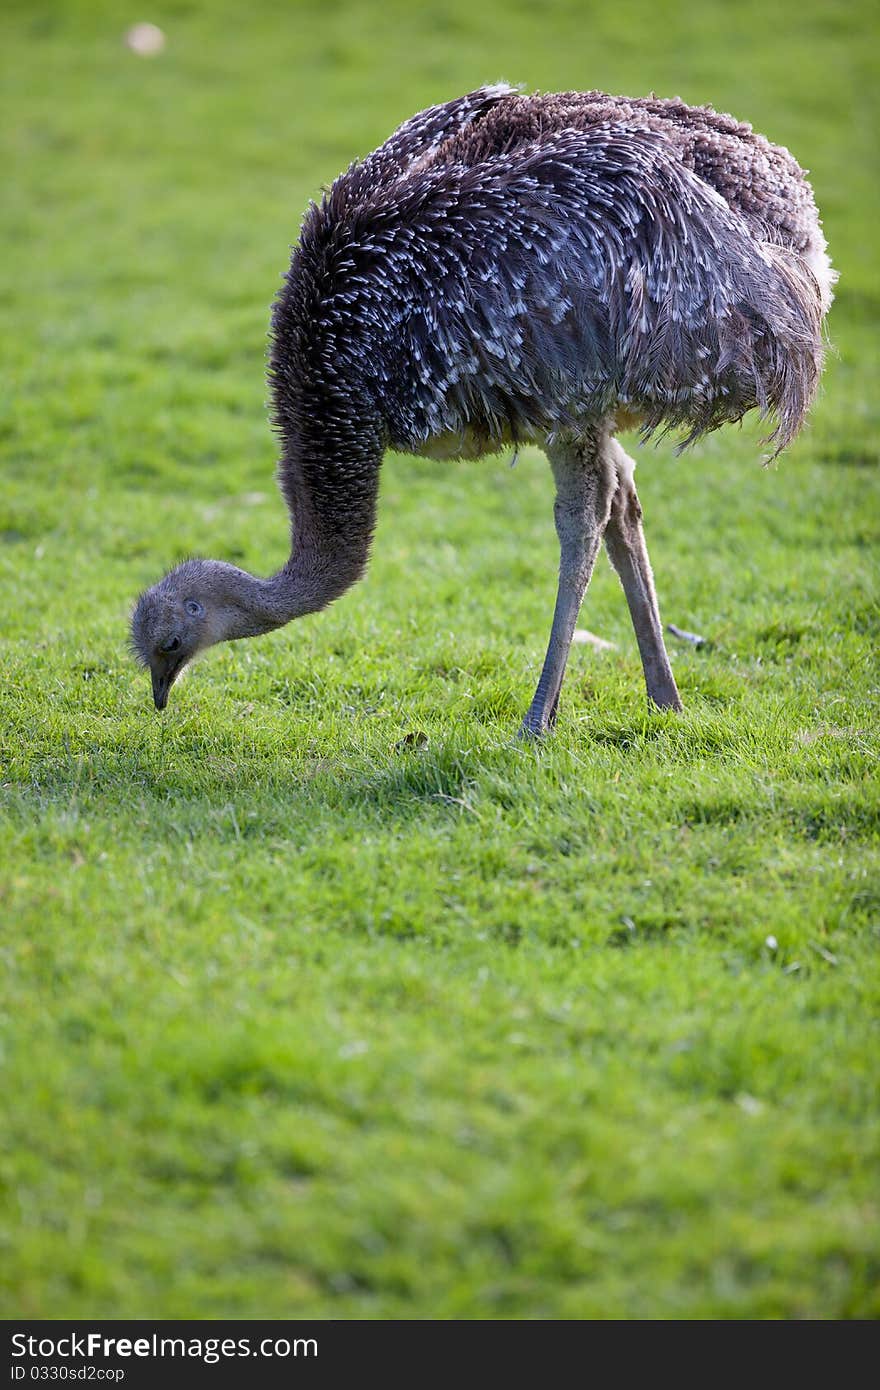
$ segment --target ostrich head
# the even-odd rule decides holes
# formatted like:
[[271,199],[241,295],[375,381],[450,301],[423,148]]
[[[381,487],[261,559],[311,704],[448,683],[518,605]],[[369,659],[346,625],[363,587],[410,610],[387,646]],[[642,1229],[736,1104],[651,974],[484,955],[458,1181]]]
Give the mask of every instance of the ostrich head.
[[158,710],[165,709],[171,687],[183,669],[199,651],[224,637],[214,596],[213,561],[190,560],[179,565],[138,599],[131,617],[131,648],[136,658],[151,674],[153,699]]
[[269,579],[260,579],[224,561],[193,558],[182,563],[138,598],[131,617],[131,650],[138,661],[151,672],[153,697],[158,710],[165,709],[172,684],[196,654],[218,642],[256,636],[269,632],[306,612],[316,611],[337,595],[338,587],[321,575],[316,579],[296,566],[287,566]]

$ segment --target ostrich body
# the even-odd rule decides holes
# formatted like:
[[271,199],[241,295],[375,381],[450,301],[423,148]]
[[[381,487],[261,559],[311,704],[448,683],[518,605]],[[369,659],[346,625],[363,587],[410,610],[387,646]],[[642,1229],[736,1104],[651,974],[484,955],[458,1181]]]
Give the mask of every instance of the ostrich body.
[[408,119],[380,148],[338,178],[320,205],[311,204],[273,313],[270,376],[274,419],[282,444],[279,479],[291,515],[291,556],[279,573],[262,580],[221,561],[187,560],[140,598],[131,621],[134,651],[151,670],[155,704],[163,709],[176,674],[197,651],[217,642],[261,634],[328,605],[363,575],[373,534],[381,460],[387,448],[431,457],[474,458],[528,441],[545,449],[556,483],[555,517],[561,552],[558,594],[547,657],[522,731],[540,735],[553,721],[579,609],[603,538],[628,600],[651,700],[662,709],[682,707],[664,644],[631,460],[614,437],[619,428],[685,427],[686,443],[756,407],[776,421],[771,439],[777,453],[794,438],[815,391],[821,366],[821,320],[830,302],[832,277],[810,185],[791,155],[730,117],[672,100],[614,98],[598,92],[528,96],[494,85]]

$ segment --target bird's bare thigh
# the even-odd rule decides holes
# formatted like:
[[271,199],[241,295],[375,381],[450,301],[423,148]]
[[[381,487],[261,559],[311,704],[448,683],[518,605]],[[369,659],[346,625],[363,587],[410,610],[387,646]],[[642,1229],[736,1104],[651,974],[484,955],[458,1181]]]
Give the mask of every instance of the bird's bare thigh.
[[682,706],[665,647],[655,587],[642,524],[642,511],[634,481],[635,464],[613,437],[607,444],[608,456],[614,466],[617,482],[605,535],[605,542],[609,557],[620,578],[628,604],[642,660],[648,696],[658,707],[680,710]]
[[523,722],[522,733],[528,736],[541,735],[555,720],[562,682],[579,611],[610,514],[617,481],[616,471],[605,447],[608,437],[604,429],[597,429],[556,440],[546,448],[556,484],[554,514],[560,546],[559,582],[555,612],[546,658],[531,706]]

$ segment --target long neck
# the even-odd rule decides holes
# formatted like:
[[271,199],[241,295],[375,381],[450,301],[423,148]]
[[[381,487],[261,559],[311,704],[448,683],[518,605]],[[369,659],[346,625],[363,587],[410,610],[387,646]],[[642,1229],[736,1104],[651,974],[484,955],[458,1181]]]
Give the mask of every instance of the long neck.
[[375,448],[368,459],[360,458],[356,470],[339,464],[335,469],[323,459],[319,467],[287,462],[282,465],[282,485],[291,515],[291,556],[283,568],[264,580],[223,562],[212,562],[212,582],[217,627],[210,640],[232,640],[266,633],[308,613],[320,611],[354,584],[365,572],[375,521],[381,449]]
[[208,623],[208,644],[260,635],[285,625],[293,619],[322,608],[338,595],[310,569],[292,560],[281,570],[268,578],[261,578],[221,561],[205,562],[210,569],[211,606]]

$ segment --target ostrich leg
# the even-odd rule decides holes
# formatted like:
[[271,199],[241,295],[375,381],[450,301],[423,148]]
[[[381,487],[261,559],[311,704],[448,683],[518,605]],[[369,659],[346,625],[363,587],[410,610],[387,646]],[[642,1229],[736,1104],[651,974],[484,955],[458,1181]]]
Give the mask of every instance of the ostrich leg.
[[562,682],[579,611],[609,517],[617,478],[614,462],[608,451],[609,438],[603,429],[597,428],[593,433],[559,439],[546,449],[556,484],[554,515],[560,546],[560,563],[558,593],[547,654],[535,694],[521,728],[523,737],[541,736],[555,721]]
[[618,482],[605,535],[607,552],[620,579],[626,596],[642,660],[648,696],[658,708],[680,710],[682,706],[664,643],[655,588],[642,525],[642,513],[634,482],[634,463],[615,439],[609,439],[606,448],[615,468]]

